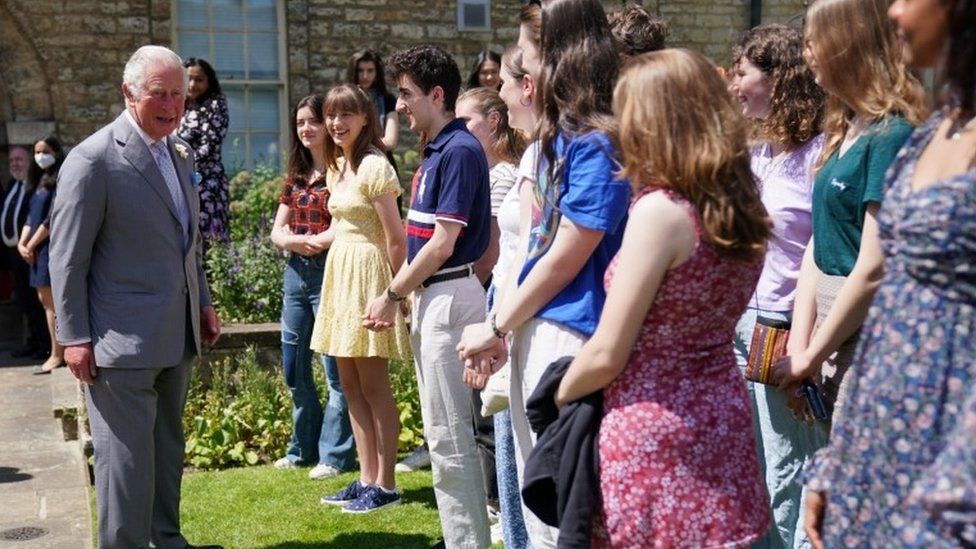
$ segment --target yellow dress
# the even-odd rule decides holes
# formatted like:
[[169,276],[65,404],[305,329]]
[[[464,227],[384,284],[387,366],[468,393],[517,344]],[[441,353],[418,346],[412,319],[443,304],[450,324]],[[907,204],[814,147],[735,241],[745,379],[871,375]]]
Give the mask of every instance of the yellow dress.
[[397,313],[396,324],[391,328],[377,333],[362,327],[362,317],[370,300],[386,292],[392,278],[383,227],[372,203],[375,197],[385,194],[399,195],[401,189],[394,170],[385,157],[368,153],[363,159],[353,181],[339,187],[337,183],[345,160],[339,159],[337,171],[327,171],[326,181],[330,194],[328,206],[336,227],[336,236],[327,256],[323,277],[322,294],[311,338],[311,349],[335,357],[379,357],[405,360],[410,357],[408,333],[403,316]]

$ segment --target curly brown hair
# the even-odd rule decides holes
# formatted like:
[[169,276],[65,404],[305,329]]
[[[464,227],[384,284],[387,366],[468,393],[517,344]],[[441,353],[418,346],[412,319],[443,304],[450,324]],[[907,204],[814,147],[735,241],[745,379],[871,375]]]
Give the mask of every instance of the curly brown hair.
[[611,11],[607,13],[609,24],[621,55],[629,57],[653,51],[664,49],[666,45],[666,39],[670,31],[670,26],[664,18],[652,14],[639,4],[632,4],[620,9]]
[[746,31],[733,50],[732,67],[736,66],[744,58],[761,71],[771,85],[768,116],[755,122],[755,134],[759,139],[778,144],[788,150],[805,144],[821,132],[824,118],[826,94],[816,83],[814,76],[803,58],[803,35],[798,29],[779,24],[765,24]]

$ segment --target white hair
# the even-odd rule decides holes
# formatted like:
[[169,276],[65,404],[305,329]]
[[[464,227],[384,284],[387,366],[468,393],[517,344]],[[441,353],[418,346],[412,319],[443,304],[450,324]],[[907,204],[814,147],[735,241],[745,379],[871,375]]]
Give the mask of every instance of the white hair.
[[141,95],[149,69],[154,67],[165,66],[176,68],[184,72],[183,85],[185,91],[188,84],[188,76],[184,70],[181,58],[174,52],[166,47],[153,45],[145,45],[136,50],[126,63],[123,74],[123,81],[132,93],[137,96]]

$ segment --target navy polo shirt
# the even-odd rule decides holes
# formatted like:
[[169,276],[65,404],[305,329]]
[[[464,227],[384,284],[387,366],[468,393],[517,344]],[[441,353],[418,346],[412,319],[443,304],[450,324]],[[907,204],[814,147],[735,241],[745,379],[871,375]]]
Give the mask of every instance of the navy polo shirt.
[[474,136],[470,134],[462,120],[456,119],[446,125],[424,149],[424,161],[413,177],[410,209],[407,218],[408,261],[413,261],[419,251],[432,237],[436,220],[444,220],[461,224],[462,228],[452,254],[440,269],[460,266],[473,262],[481,257],[487,248],[489,240],[490,200],[489,170],[484,150]]

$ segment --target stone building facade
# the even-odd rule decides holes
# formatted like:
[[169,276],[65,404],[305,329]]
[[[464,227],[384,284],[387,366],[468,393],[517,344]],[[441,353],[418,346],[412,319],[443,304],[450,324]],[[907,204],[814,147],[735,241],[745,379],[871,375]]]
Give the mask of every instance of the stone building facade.
[[[129,54],[142,44],[153,43],[180,46],[180,10],[206,4],[216,12],[224,5],[241,4],[242,0],[0,0],[0,154],[9,144],[28,143],[51,131],[71,146],[110,120],[122,110],[121,70]],[[311,91],[321,92],[342,79],[345,62],[354,50],[369,47],[385,55],[407,45],[429,42],[442,44],[456,56],[465,75],[477,52],[487,47],[499,51],[516,39],[519,0],[490,0],[490,30],[459,31],[457,5],[460,0],[251,0],[246,5],[268,4],[279,14],[282,99],[277,107],[282,139],[286,139],[288,106]],[[757,6],[761,11],[761,22],[800,20],[806,2],[799,0],[643,0],[646,7],[668,19],[672,25],[671,44],[698,49],[721,64],[726,61],[730,44],[749,26]],[[608,10],[621,6],[625,2],[603,0]]]

